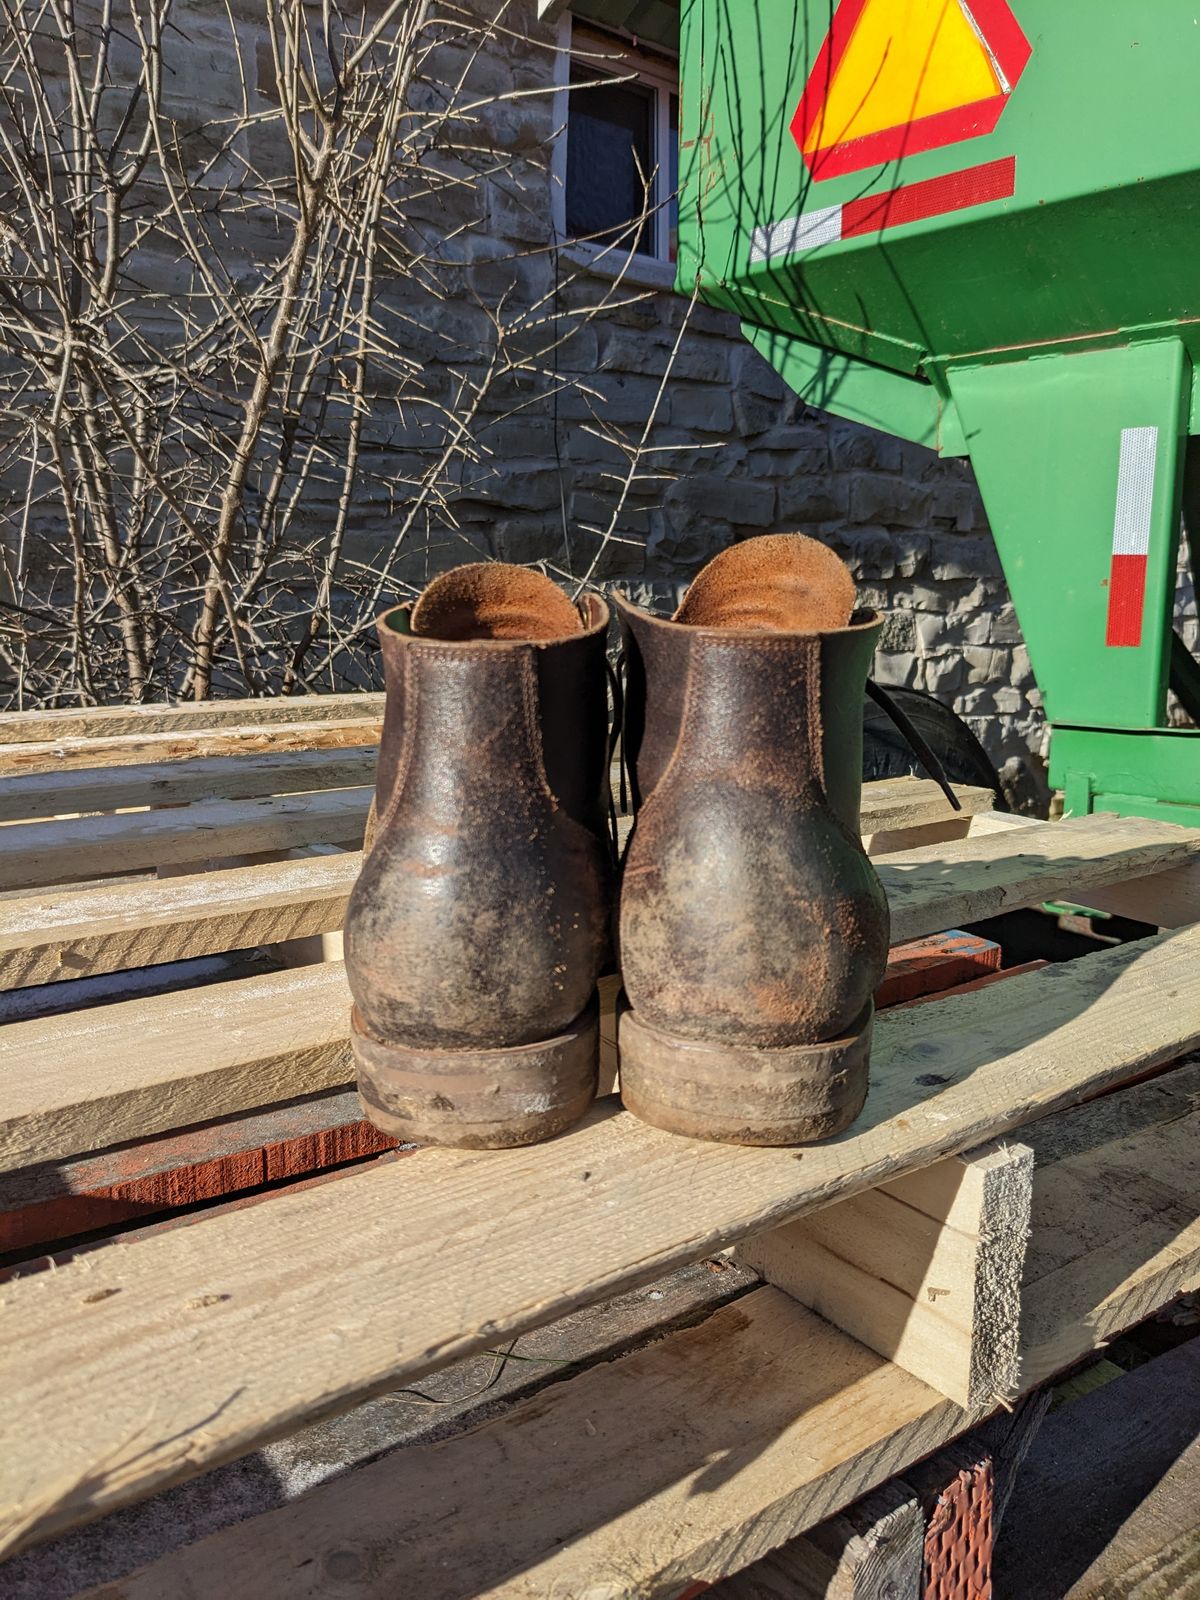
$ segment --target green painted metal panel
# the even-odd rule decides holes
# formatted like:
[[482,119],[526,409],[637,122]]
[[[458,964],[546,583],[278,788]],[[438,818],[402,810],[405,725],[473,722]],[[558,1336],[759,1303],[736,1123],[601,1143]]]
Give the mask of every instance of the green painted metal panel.
[[907,378],[887,369],[875,367],[770,329],[743,323],[743,333],[798,395],[811,405],[937,449],[950,428],[955,442],[962,440],[952,401],[944,401],[932,385]]
[[[1054,733],[1051,777],[1088,810],[1095,800],[1183,812],[1200,803],[1200,738],[1172,743],[1164,727],[1186,433],[1200,433],[1200,387],[1191,381],[1200,341],[1200,9],[1190,0],[791,0],[682,0],[680,289],[738,313],[751,340],[806,400],[973,461]],[[1142,741],[1150,776],[1138,776]]]
[[1062,727],[1054,733],[1049,781],[1064,792],[1064,809],[1073,816],[1097,811],[1113,811],[1120,815],[1151,816],[1185,825],[1200,826],[1200,732],[1189,730],[1126,733]]
[[[1033,51],[992,132],[841,175],[812,177],[789,127],[837,8],[831,0],[683,0],[683,143],[679,281],[687,292],[699,277],[705,297],[758,324],[941,383],[947,362],[1117,334],[1149,339],[1177,327],[1191,350],[1200,349],[1200,278],[1192,268],[1200,249],[1200,94],[1200,14],[1191,0],[1092,0],[1085,6],[1058,0],[1011,0],[1011,8]],[[1015,161],[1014,194],[1005,199],[754,259],[755,229],[773,228],[988,164]]]
[[[951,382],[1000,555],[1051,722],[1099,727],[1139,727],[1158,723],[1164,715],[1180,511],[1181,461],[1191,390],[1191,369],[1181,342],[1173,339],[1156,344],[954,371]],[[1111,644],[1113,557],[1124,494],[1127,512],[1139,518],[1145,558],[1138,644]],[[1121,481],[1123,435],[1135,429],[1148,450],[1141,479]]]

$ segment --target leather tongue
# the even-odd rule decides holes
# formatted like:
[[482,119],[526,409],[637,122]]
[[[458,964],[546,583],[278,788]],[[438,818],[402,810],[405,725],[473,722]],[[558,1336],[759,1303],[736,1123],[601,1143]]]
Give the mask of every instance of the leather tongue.
[[532,569],[502,563],[479,563],[460,566],[440,576],[427,586],[411,612],[411,634],[451,641],[488,640],[547,641],[584,633],[584,624],[579,611],[551,579]]
[[847,627],[857,601],[855,579],[841,558],[818,540],[799,534],[757,536],[727,548],[710,561],[694,580],[674,618],[676,622],[704,627],[746,631],[820,632]]

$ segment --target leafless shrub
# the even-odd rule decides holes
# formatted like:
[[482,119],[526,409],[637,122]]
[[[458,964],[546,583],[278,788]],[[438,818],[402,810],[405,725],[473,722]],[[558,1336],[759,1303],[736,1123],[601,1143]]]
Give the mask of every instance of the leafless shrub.
[[[404,587],[397,562],[416,542],[454,544],[463,478],[486,469],[489,429],[564,386],[589,396],[587,381],[561,377],[563,352],[587,320],[636,297],[617,280],[585,295],[563,293],[571,274],[556,273],[553,293],[522,294],[517,254],[502,285],[471,288],[471,223],[444,224],[463,188],[511,176],[516,158],[494,135],[497,108],[543,89],[476,94],[473,65],[504,39],[512,3],[464,9],[423,0],[253,0],[0,0],[0,490],[8,507],[0,549],[0,659],[12,684],[2,697],[19,706],[234,693],[302,692],[373,681],[372,617]],[[595,406],[595,424],[616,447],[616,511],[566,567],[583,584],[615,538],[628,486],[654,470],[647,427],[628,440]],[[353,537],[368,512],[386,536]],[[202,120],[192,108],[209,93],[216,103]]]

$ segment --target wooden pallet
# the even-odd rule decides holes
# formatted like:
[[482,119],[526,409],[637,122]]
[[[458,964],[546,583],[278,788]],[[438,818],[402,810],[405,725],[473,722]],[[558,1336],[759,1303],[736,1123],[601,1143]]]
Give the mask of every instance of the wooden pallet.
[[[192,868],[222,861],[236,866],[321,844],[358,848],[370,803],[383,696],[360,694],[273,701],[235,701],[173,707],[100,708],[81,712],[0,714],[0,847],[0,890],[17,890]],[[991,808],[990,790],[960,788],[960,813],[952,812],[934,785],[905,778],[870,785],[861,821],[864,835],[877,851],[965,836],[972,817]],[[346,888],[357,874],[358,861],[350,861],[339,880],[318,874],[311,889],[324,911],[309,918],[313,934],[339,926]],[[343,886],[341,897],[328,894],[331,880]],[[300,874],[300,898],[310,889]]]
[[[1096,1102],[1095,1096],[1166,1067],[1200,1042],[1200,934],[1185,918],[1200,870],[1200,834],[1154,822],[1097,818],[1017,829],[991,827],[976,795],[958,820],[933,788],[904,779],[865,792],[863,829],[880,838],[926,829],[926,842],[879,860],[899,941],[918,940],[1007,909],[1164,884],[1182,926],[1125,946],[879,1015],[869,1107],[843,1139],[800,1151],[735,1150],[672,1139],[603,1101],[580,1129],[537,1149],[486,1155],[349,1145],[347,991],[337,961],[8,1024],[0,1030],[0,1207],[60,1240],[48,1211],[137,1179],[162,1181],[158,1198],[113,1203],[113,1227],[157,1220],[0,1285],[5,1330],[0,1375],[10,1447],[0,1453],[0,1526],[11,1550],[50,1537],[253,1449],[261,1442],[753,1238],[749,1255],[774,1279],[683,1330],[588,1368],[463,1438],[397,1452],[284,1508],[169,1557],[119,1588],[122,1595],[324,1595],[337,1571],[371,1594],[667,1594],[745,1566],[952,1438],[1018,1389],[1200,1279],[1187,1139],[1195,1134],[1194,1076],[1182,1071]],[[114,860],[87,842],[97,819],[47,820],[2,827],[0,840],[29,891],[0,900],[0,966],[8,985],[37,985],[337,930],[357,865],[354,851],[85,889],[57,887],[44,873],[92,876]],[[287,803],[287,796],[194,799],[102,821],[130,845],[123,869],[196,826],[196,860],[244,853],[246,833],[225,833],[205,808]],[[313,1173],[327,1161],[357,1160],[343,1171],[164,1225],[178,1173],[221,1168],[214,1195],[296,1174],[299,1148]],[[0,718],[0,735],[32,748],[60,739],[210,738],[214,726],[160,726],[161,711],[68,722],[40,741],[31,722]],[[1131,1176],[1084,1238],[1074,1220],[1114,1161]],[[833,1270],[791,1281],[799,1229]],[[1174,1163],[1171,1182],[1133,1183],[1149,1155]],[[333,806],[312,844],[330,844],[348,813]]]

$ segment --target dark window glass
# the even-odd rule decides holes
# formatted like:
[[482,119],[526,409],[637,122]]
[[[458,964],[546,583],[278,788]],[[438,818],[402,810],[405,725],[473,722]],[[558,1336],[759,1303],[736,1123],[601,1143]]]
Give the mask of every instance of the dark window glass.
[[669,240],[669,258],[673,263],[677,258],[678,234],[679,142],[679,99],[673,94],[670,98],[670,116],[668,166],[669,194],[668,205]]
[[[567,235],[604,244],[619,241],[641,253],[653,253],[653,234],[643,215],[650,207],[646,191],[653,172],[653,92],[635,83],[594,83],[597,75],[585,62],[572,64],[571,82],[595,86],[571,88],[568,101],[566,203]],[[630,224],[643,217],[634,238]]]

